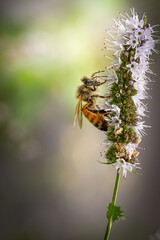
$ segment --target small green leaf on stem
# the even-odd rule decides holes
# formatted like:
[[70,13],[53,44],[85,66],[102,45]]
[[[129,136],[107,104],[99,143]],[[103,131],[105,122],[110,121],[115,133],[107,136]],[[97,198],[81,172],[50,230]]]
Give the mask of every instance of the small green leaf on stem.
[[112,218],[113,223],[114,222],[117,222],[121,220],[122,220],[126,219],[124,218],[124,214],[122,210],[121,212],[120,206],[116,206],[112,204],[114,203],[110,203],[108,207],[107,216],[108,219]]

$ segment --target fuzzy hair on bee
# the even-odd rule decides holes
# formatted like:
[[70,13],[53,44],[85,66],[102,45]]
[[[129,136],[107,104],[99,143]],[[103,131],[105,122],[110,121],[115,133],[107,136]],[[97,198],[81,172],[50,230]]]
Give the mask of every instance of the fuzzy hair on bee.
[[[106,75],[101,78],[95,74],[105,71],[98,71],[100,72],[93,73],[91,77],[84,76],[81,80],[84,83],[77,88],[76,97],[78,100],[75,112],[74,123],[74,127],[78,119],[78,122],[81,129],[82,127],[82,114],[96,127],[100,130],[105,131],[109,130],[108,129],[108,123],[106,119],[110,111],[107,111],[103,109],[97,109],[96,106],[96,102],[98,98],[108,98],[107,96],[103,96],[101,95],[95,94],[98,89],[98,87],[106,83],[107,79]],[[83,107],[82,105],[82,101],[87,102]],[[98,78],[99,80],[96,79]]]

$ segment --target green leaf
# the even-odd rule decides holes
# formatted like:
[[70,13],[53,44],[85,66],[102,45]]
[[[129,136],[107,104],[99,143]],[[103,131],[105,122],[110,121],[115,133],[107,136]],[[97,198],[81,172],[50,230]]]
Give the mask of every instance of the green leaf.
[[124,214],[122,210],[121,212],[120,206],[116,206],[112,204],[114,203],[110,203],[108,207],[107,216],[108,219],[112,218],[113,223],[114,222],[117,222],[121,220],[122,220],[126,219],[124,218]]
[[97,160],[99,163],[104,164],[110,165],[116,163],[116,161],[108,162],[102,162],[98,160]]
[[147,23],[147,16],[145,14],[143,15],[144,27]]
[[139,175],[143,175],[142,174],[137,172],[134,170],[131,171],[134,173]]

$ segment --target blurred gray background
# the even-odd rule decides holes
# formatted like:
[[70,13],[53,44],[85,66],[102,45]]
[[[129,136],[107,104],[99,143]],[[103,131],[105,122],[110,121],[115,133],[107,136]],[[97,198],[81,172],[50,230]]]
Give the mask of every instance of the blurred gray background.
[[[100,156],[101,144],[105,138],[105,134],[95,128],[85,119],[82,131],[77,127],[73,129],[73,120],[76,103],[75,96],[75,90],[80,83],[79,79],[84,75],[90,76],[95,71],[104,69],[110,63],[103,55],[102,49],[104,44],[105,30],[113,23],[112,18],[119,16],[119,12],[129,11],[129,7],[134,7],[141,17],[145,11],[150,25],[160,24],[160,1],[156,0],[149,1],[125,0],[66,1],[62,0],[58,1],[50,0],[43,1],[15,0],[9,1],[0,1],[0,46],[1,50],[0,63],[1,82],[0,87],[0,204],[0,240],[59,240],[63,239],[70,240],[99,240],[103,238],[107,222],[106,216],[107,206],[111,200],[116,173],[113,167],[100,164],[97,160],[104,161]],[[159,185],[160,179],[159,137],[160,133],[159,127],[160,117],[160,85],[159,80],[160,70],[159,63],[160,55],[153,54],[152,58],[156,59],[156,63],[151,66],[151,70],[158,75],[152,77],[154,81],[151,92],[152,98],[147,101],[150,112],[150,118],[146,118],[146,123],[153,127],[147,130],[148,136],[144,137],[141,147],[139,159],[143,168],[142,175],[128,173],[127,179],[121,178],[117,204],[121,206],[125,213],[125,221],[114,224],[111,233],[110,240],[120,239],[127,240],[157,240],[160,229],[160,189]]]

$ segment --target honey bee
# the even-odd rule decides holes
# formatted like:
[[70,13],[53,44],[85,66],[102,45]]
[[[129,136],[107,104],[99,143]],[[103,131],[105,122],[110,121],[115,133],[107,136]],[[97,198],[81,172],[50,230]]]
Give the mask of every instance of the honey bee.
[[[107,80],[108,79],[103,80],[103,82],[99,81],[97,81],[97,77],[106,78],[106,76],[95,76],[95,74],[105,71],[100,71],[93,73],[90,78],[85,76],[80,80],[84,83],[82,85],[78,87],[76,94],[76,97],[78,100],[75,112],[74,122],[74,126],[75,126],[77,119],[79,124],[80,128],[82,128],[82,114],[96,127],[100,130],[105,131],[109,130],[108,129],[108,123],[105,118],[109,114],[107,113],[111,112],[104,109],[97,109],[96,106],[96,102],[97,98],[108,98],[108,97],[96,94],[95,93],[100,85],[104,84]],[[82,105],[82,101],[87,102],[83,107]]]

